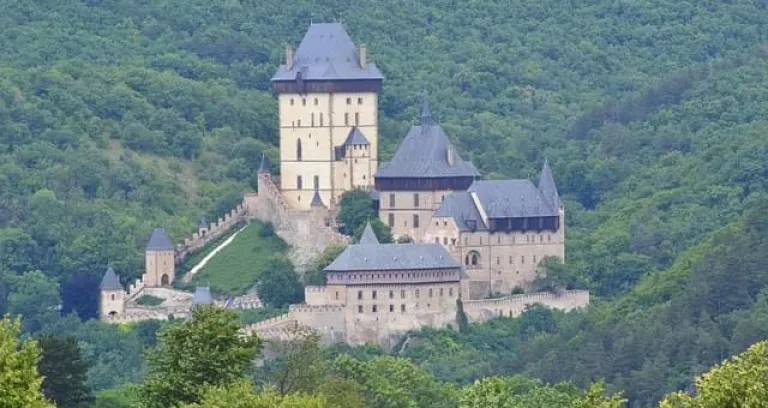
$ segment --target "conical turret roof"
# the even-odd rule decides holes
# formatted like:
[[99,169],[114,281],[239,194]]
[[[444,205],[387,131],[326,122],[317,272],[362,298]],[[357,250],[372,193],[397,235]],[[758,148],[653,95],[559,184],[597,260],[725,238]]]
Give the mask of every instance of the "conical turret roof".
[[150,238],[147,243],[146,250],[153,251],[170,251],[174,250],[173,244],[169,236],[166,231],[162,228],[156,228],[153,232]]
[[364,245],[378,245],[379,243],[378,239],[376,235],[371,226],[370,222],[368,222],[362,234],[360,239],[359,244]]
[[541,173],[538,188],[545,201],[555,209],[559,208],[561,203],[559,197],[557,189],[552,172],[547,159],[546,158]]
[[123,288],[118,275],[114,271],[112,267],[108,267],[101,281],[100,286],[100,290],[122,290]]

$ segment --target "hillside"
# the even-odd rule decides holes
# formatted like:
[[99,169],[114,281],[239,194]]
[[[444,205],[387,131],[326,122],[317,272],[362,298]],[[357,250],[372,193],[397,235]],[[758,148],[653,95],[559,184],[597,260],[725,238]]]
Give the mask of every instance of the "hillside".
[[[379,111],[384,156],[388,156],[417,115],[421,90],[429,90],[435,115],[464,154],[489,178],[535,176],[545,156],[551,163],[568,212],[568,264],[561,276],[569,285],[586,286],[599,296],[598,305],[585,316],[542,318],[529,323],[497,322],[456,338],[435,335],[459,351],[436,359],[427,348],[405,350],[445,378],[461,381],[491,372],[523,371],[547,379],[607,377],[611,385],[626,388],[637,406],[645,406],[663,391],[688,385],[693,373],[746,345],[732,339],[736,314],[760,317],[761,258],[735,265],[738,254],[760,254],[764,229],[748,229],[762,219],[757,205],[765,199],[768,66],[764,57],[768,30],[766,7],[753,2],[597,1],[582,3],[555,1],[417,1],[386,3],[369,0],[283,3],[270,0],[229,2],[100,0],[20,2],[1,0],[4,35],[0,37],[0,267],[0,294],[8,287],[3,276],[38,269],[63,283],[64,302],[81,308],[80,294],[93,290],[108,261],[126,278],[140,275],[141,249],[151,229],[162,224],[177,240],[194,230],[198,216],[214,217],[229,209],[253,183],[262,150],[276,163],[276,107],[267,81],[280,61],[283,43],[297,44],[309,21],[342,20],[358,43],[364,43],[386,77]],[[673,348],[652,355],[650,351],[662,339],[675,343],[712,342],[695,357]],[[719,304],[703,318],[695,301],[683,308],[674,302],[691,292]],[[732,296],[715,297],[714,283],[733,285]],[[451,373],[467,356],[478,359],[478,366]],[[687,327],[691,327],[685,340],[661,335]],[[732,280],[733,270],[749,271],[750,281]],[[503,338],[514,331],[520,343],[507,344]],[[714,266],[730,250],[732,263]],[[678,312],[684,315],[654,319],[658,314]],[[568,362],[564,355],[580,356],[581,360]]]

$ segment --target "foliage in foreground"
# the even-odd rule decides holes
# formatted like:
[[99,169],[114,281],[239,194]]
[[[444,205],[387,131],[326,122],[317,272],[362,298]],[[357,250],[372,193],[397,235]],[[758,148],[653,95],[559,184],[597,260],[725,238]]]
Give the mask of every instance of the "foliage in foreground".
[[32,340],[19,341],[21,323],[19,319],[13,320],[5,317],[0,320],[0,401],[3,407],[12,408],[47,408],[52,407],[45,399],[41,389],[43,378],[38,374],[37,365],[39,357],[39,350],[36,342]]
[[41,349],[42,356],[38,364],[39,374],[44,377],[42,389],[46,398],[54,402],[58,408],[76,408],[84,406],[93,399],[90,388],[87,384],[87,377],[88,365],[83,359],[76,340],[73,336],[59,337],[48,334],[38,338],[38,343]]

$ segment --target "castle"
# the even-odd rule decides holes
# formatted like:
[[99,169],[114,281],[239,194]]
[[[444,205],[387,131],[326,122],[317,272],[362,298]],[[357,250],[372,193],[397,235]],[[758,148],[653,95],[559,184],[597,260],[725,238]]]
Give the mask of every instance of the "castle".
[[[565,258],[565,213],[549,163],[545,161],[537,185],[528,180],[481,180],[481,174],[471,162],[462,158],[432,114],[425,96],[418,125],[411,128],[390,161],[378,163],[378,95],[384,78],[376,65],[368,61],[365,45],[357,48],[341,24],[311,24],[295,54],[289,45],[285,50],[285,61],[271,79],[279,107],[280,177],[272,176],[268,159],[263,155],[258,177],[258,192],[246,194],[235,215],[240,219],[257,218],[274,223],[277,233],[299,252],[293,259],[299,268],[332,243],[348,244],[347,238],[337,234],[335,220],[342,193],[356,189],[369,191],[381,222],[389,226],[395,238],[411,238],[408,244],[381,244],[368,224],[358,244],[350,245],[326,268],[327,286],[305,288],[305,304],[290,306],[289,313],[245,328],[267,338],[285,338],[291,330],[318,331],[325,340],[359,344],[373,342],[391,347],[406,331],[423,327],[455,327],[462,315],[470,321],[482,321],[497,316],[515,316],[534,303],[568,311],[589,304],[587,291],[569,291],[558,293],[530,293],[542,261],[549,257]],[[204,238],[202,230],[175,251],[166,236],[150,237],[142,285],[165,286],[174,280],[173,262]],[[107,271],[102,284],[102,315],[119,301],[110,296],[123,289]]]

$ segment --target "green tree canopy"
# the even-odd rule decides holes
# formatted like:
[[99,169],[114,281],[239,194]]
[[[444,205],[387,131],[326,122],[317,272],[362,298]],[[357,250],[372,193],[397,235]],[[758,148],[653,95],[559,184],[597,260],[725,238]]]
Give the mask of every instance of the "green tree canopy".
[[304,296],[304,290],[299,278],[290,261],[284,257],[280,256],[274,256],[269,259],[264,272],[257,285],[257,290],[264,303],[271,307],[278,308],[282,308],[294,303],[302,303]]
[[19,318],[13,320],[5,317],[0,320],[0,401],[3,407],[14,408],[53,408],[46,400],[41,389],[43,381],[37,370],[37,365],[39,358],[39,351],[34,340],[19,341],[21,323]]
[[59,285],[53,280],[40,271],[30,271],[18,276],[9,277],[11,291],[7,301],[7,310],[9,314],[23,316],[22,323],[25,333],[36,333],[54,323],[59,317],[58,307],[60,306]]
[[46,334],[37,339],[42,352],[42,356],[38,364],[38,371],[44,379],[42,386],[45,397],[54,402],[58,408],[73,408],[84,407],[93,399],[90,388],[87,384],[87,378],[88,364],[83,360],[75,337],[71,336],[62,337]]
[[250,367],[260,348],[260,341],[254,337],[244,337],[240,331],[238,317],[234,312],[213,306],[201,306],[193,309],[191,319],[169,327],[161,332],[158,348],[148,353],[149,374],[140,391],[141,403],[147,408],[165,408],[179,404],[199,402],[204,389],[209,386],[222,386],[231,384],[243,378],[246,370]]
[[377,218],[377,215],[373,207],[372,200],[369,193],[363,190],[353,190],[343,193],[340,202],[340,210],[338,216],[338,222],[342,225],[341,230],[342,233],[350,236],[354,234],[369,221]]

